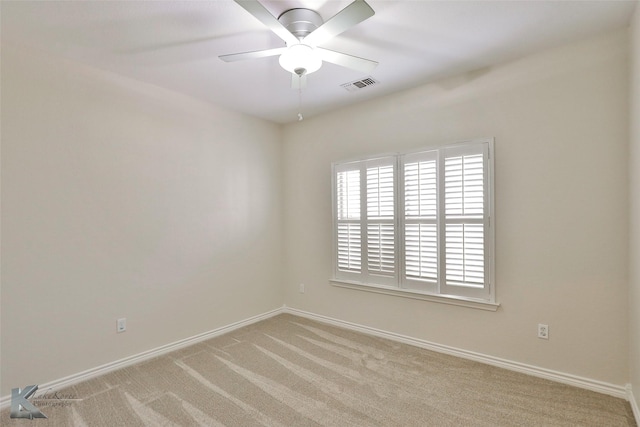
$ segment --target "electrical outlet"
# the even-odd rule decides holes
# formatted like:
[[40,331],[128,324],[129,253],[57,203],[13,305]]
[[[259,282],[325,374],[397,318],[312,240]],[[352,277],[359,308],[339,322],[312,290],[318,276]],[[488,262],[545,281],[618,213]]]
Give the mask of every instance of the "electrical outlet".
[[538,324],[538,338],[545,339],[549,340],[549,326],[545,324]]
[[300,285],[299,283],[299,292],[301,293],[305,293],[305,286],[302,282]]
[[117,319],[117,333],[125,332],[126,330],[126,318],[119,318],[121,319]]

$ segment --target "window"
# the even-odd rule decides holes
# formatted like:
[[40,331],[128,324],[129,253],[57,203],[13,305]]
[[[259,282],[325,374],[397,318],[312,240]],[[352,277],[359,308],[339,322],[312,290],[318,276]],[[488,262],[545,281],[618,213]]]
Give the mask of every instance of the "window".
[[493,140],[483,140],[449,145],[425,151],[333,164],[334,225],[334,257],[333,280],[339,283],[406,293],[494,303],[493,267],[492,178]]

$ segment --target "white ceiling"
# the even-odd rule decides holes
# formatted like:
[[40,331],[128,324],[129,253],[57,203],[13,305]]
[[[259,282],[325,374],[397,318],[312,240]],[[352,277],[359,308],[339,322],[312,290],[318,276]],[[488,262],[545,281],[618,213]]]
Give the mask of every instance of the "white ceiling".
[[[138,79],[231,109],[279,123],[297,121],[299,93],[290,88],[291,76],[279,66],[277,57],[230,63],[219,60],[217,55],[279,47],[285,43],[232,0],[209,1],[1,1],[0,6],[2,40],[55,53],[76,61]],[[418,1],[367,0],[376,15],[325,43],[322,47],[378,61],[380,65],[369,75],[381,83],[355,92],[347,91],[340,85],[369,76],[328,63],[308,77],[308,86],[302,93],[302,112],[307,117],[342,106],[381,96],[441,78],[487,67],[552,47],[627,26],[638,1]],[[264,0],[263,4],[275,16],[295,6],[316,10],[326,21],[349,4],[352,0]]]

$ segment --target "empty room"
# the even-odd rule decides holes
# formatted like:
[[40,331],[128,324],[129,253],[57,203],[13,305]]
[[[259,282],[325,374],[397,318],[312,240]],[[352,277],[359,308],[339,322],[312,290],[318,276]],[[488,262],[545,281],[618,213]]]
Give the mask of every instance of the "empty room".
[[221,0],[203,1],[11,1],[0,1],[1,270],[0,297],[0,426],[637,426],[640,418],[640,1]]

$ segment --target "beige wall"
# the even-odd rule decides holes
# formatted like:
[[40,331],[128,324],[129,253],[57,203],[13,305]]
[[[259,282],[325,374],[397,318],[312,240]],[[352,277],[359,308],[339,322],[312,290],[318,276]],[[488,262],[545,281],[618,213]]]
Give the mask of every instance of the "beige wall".
[[[153,86],[19,49],[2,43],[2,223],[1,396],[9,395],[11,388],[48,382],[281,307],[283,298],[280,291],[282,266],[281,127],[218,109]],[[115,334],[116,319],[128,318],[128,332]]]
[[630,380],[637,406],[640,407],[640,6],[637,5],[631,28],[631,99],[630,122],[631,126],[630,145],[630,201],[631,205],[630,214],[631,225],[630,236],[630,323],[630,351],[629,355],[630,365]]
[[[285,303],[292,307],[475,352],[620,385],[628,383],[628,264],[627,260],[628,208],[627,156],[628,152],[628,38],[625,30],[456,78],[446,80],[284,127],[285,202]],[[496,313],[334,287],[328,283],[331,270],[331,212],[330,163],[359,156],[404,150],[486,136],[495,136],[497,300],[502,304]],[[538,322],[550,325],[550,340],[539,340],[536,335]],[[306,284],[306,294],[298,293],[299,283]]]
[[[628,217],[627,142],[629,138],[628,81],[634,82],[632,118],[639,115],[638,73],[629,79],[627,33],[619,32],[338,111],[283,127],[245,117],[152,86],[2,44],[2,180],[1,397],[9,394],[10,388],[47,382],[265,312],[282,304],[450,346],[621,385],[632,380],[637,398],[640,390],[640,275],[635,262],[640,244],[638,217],[639,121],[632,120],[632,220]],[[503,306],[495,313],[332,287],[328,282],[331,266],[330,162],[365,155],[404,150],[483,136],[496,136],[497,299]],[[639,19],[637,11],[632,56],[639,69]],[[536,339],[536,323],[550,324],[550,341]],[[128,332],[115,335],[115,318],[128,317]],[[627,318],[627,271],[631,271],[631,318]],[[628,223],[633,230],[631,268],[627,257]],[[306,294],[298,294],[298,283],[306,284]]]

